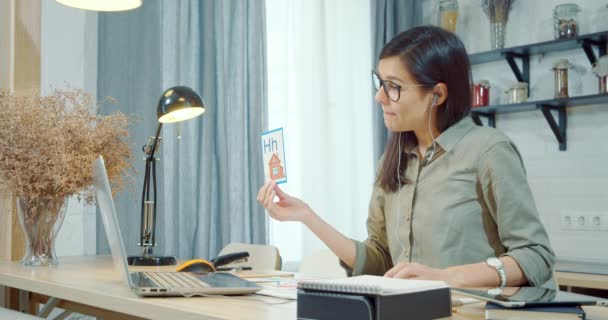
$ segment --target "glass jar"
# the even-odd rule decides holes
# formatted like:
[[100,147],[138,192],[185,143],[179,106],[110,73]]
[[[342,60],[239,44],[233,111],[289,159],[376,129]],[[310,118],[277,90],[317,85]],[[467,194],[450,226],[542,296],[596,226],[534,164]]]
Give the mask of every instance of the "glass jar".
[[571,68],[571,65],[567,59],[560,59],[555,63],[553,68],[554,74],[554,80],[555,98],[566,98],[569,96],[568,91],[568,69]]
[[439,16],[440,24],[441,28],[451,32],[455,32],[458,18],[458,0],[441,0],[439,4]]
[[516,103],[522,103],[527,101],[528,95],[528,84],[525,82],[519,82],[514,84],[505,92],[507,95],[507,102],[511,104]]
[[474,84],[473,91],[473,98],[472,96],[473,101],[472,106],[476,107],[489,106],[490,88],[490,82],[486,80],[482,80]]
[[608,55],[601,56],[594,64],[592,71],[598,77],[599,87],[599,93],[602,94],[608,93]]
[[580,7],[576,4],[570,3],[565,4],[561,4],[556,6],[553,11],[553,15],[555,35],[555,39],[559,39],[572,37],[576,37],[578,34],[578,16],[580,12]]

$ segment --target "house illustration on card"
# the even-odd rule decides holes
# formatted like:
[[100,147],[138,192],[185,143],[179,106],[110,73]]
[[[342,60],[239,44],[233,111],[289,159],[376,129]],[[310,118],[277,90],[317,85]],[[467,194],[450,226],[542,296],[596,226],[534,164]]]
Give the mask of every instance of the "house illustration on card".
[[283,166],[281,165],[281,161],[278,156],[278,153],[274,153],[268,163],[270,175],[270,179],[275,180],[280,179],[285,177],[284,172]]

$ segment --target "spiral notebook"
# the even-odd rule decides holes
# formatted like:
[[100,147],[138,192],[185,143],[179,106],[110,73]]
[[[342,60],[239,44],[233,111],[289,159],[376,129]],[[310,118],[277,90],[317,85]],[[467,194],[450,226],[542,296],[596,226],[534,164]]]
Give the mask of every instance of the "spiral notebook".
[[439,289],[445,288],[449,288],[445,282],[439,281],[402,279],[368,275],[362,275],[348,278],[334,279],[308,280],[301,280],[298,284],[298,289],[319,291],[349,293],[367,295],[378,295],[385,296],[403,294]]

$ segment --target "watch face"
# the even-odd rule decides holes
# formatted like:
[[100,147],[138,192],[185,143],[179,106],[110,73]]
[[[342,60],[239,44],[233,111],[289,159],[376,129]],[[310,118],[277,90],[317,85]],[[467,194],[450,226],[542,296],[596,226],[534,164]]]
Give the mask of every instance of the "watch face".
[[494,289],[489,289],[487,292],[487,294],[494,296],[500,295],[502,293],[502,289],[500,288],[492,288]]
[[493,258],[495,257],[491,258],[488,258],[487,260],[487,264],[490,266],[494,267],[498,267],[502,265],[501,261],[497,258]]

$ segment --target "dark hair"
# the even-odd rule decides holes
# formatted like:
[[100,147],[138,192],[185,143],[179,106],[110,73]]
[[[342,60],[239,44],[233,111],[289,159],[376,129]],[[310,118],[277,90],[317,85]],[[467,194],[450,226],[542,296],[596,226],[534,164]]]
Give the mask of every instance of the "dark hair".
[[[398,56],[415,81],[419,84],[430,85],[424,90],[430,90],[438,83],[444,83],[448,89],[448,96],[442,105],[437,107],[436,126],[442,132],[469,114],[471,101],[471,74],[470,65],[467,53],[462,43],[455,34],[433,26],[421,26],[412,28],[397,35],[385,45],[380,54],[379,59]],[[399,133],[391,133],[385,148],[384,156],[376,177],[376,182],[383,190],[395,192],[399,189],[399,180],[395,174],[399,168],[402,183],[409,184],[403,177],[407,167],[407,157],[399,157],[399,149],[404,150],[404,146],[417,141],[413,132]],[[402,159],[400,165],[398,159]]]

